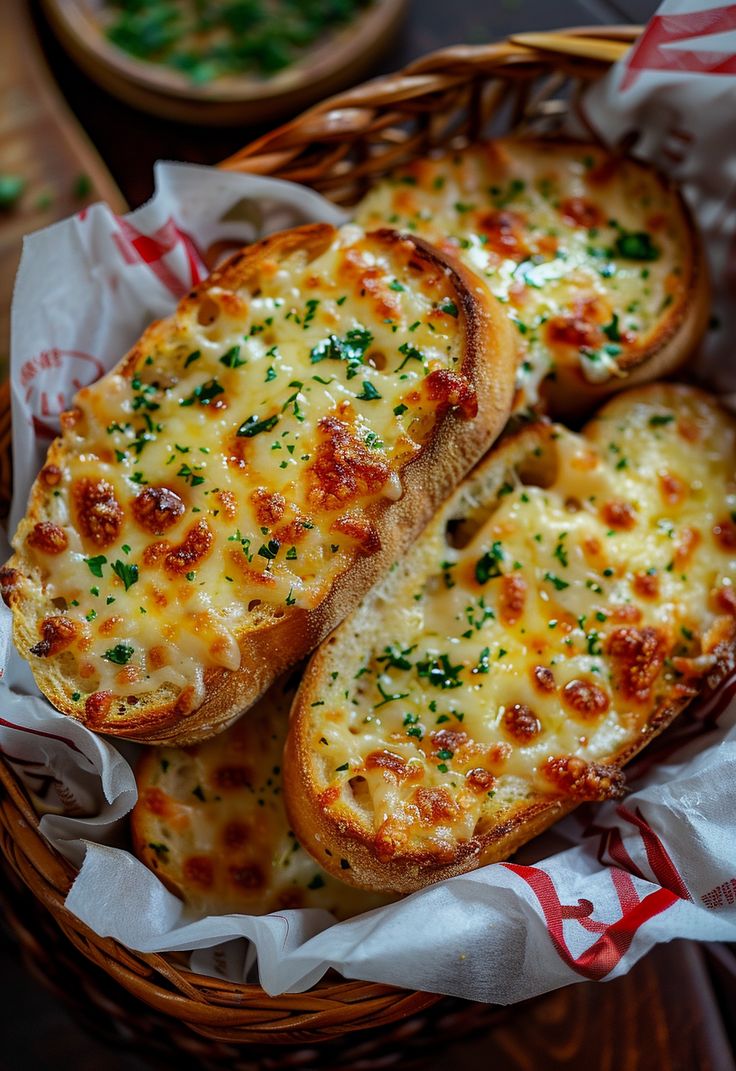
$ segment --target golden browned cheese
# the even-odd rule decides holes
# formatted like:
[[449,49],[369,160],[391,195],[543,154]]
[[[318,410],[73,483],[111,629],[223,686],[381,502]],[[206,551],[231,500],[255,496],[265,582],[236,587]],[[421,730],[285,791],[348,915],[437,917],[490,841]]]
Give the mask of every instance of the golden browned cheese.
[[422,235],[478,272],[505,306],[518,331],[523,356],[519,366],[517,408],[536,404],[542,382],[556,413],[585,408],[594,395],[620,388],[640,366],[639,377],[661,375],[688,356],[705,326],[708,314],[707,285],[696,232],[681,197],[653,168],[587,143],[507,139],[473,145],[428,159],[417,159],[377,184],[356,209],[356,220],[368,228],[384,222],[410,233]]
[[357,890],[329,875],[302,849],[288,825],[283,805],[281,763],[290,702],[296,685],[281,681],[252,710],[222,734],[205,743],[184,748],[147,748],[136,770],[139,798],[131,817],[135,852],[185,904],[190,915],[259,914],[297,908],[323,908],[343,919],[389,902],[388,897]]
[[[5,584],[15,615],[15,643],[29,659],[40,686],[61,709],[98,730],[159,742],[204,738],[256,700],[279,671],[309,651],[354,603],[501,428],[509,408],[515,357],[509,327],[488,291],[460,267],[454,268],[421,245],[388,231],[367,235],[359,229],[315,225],[280,234],[239,254],[181,302],[173,316],[151,327],[120,366],[79,393],[34,487],[27,517],[18,528]],[[427,454],[430,445],[438,451],[439,469]]]
[[351,881],[404,891],[505,855],[580,800],[601,800],[623,791],[622,764],[704,687],[713,687],[733,664],[736,627],[736,427],[712,398],[693,389],[662,384],[618,395],[579,435],[554,424],[533,425],[503,442],[462,484],[405,558],[315,655],[296,704],[287,752],[287,803],[295,830],[315,857],[329,867],[335,855],[349,860]]

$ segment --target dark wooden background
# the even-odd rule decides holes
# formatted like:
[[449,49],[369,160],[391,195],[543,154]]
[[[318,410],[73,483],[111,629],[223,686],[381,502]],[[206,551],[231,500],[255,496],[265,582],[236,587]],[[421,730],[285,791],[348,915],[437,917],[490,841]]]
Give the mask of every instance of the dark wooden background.
[[[736,1071],[736,971],[731,950],[679,942],[655,950],[624,978],[608,983],[582,983],[510,1010],[502,1021],[427,1058],[422,1065],[427,1071],[448,1067],[501,1071]],[[229,130],[196,128],[143,116],[114,100],[76,71],[51,38],[34,7],[34,18],[53,72],[67,100],[102,155],[131,207],[139,204],[152,193],[152,164],[158,157],[214,164],[262,132],[257,127]],[[393,71],[424,52],[455,43],[482,43],[516,32],[595,23],[634,23],[646,21],[657,5],[652,0],[412,0],[407,24],[374,73]],[[21,967],[12,937],[0,926],[0,1071],[44,1071],[48,1068],[81,1071],[144,1071],[146,1059],[117,1045],[113,1048],[92,1039],[88,1029],[76,1024],[62,1005]],[[178,1058],[172,1057],[171,1067],[183,1068]]]

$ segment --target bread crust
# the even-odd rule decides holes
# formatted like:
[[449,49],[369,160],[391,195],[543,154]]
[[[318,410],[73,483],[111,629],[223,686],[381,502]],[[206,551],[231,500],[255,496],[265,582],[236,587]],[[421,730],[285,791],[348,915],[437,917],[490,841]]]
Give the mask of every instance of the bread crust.
[[[279,674],[309,653],[349,612],[415,536],[469,468],[478,460],[503,428],[511,403],[516,354],[510,326],[499,304],[464,266],[438,253],[425,242],[384,229],[376,237],[388,250],[400,243],[411,243],[419,256],[444,274],[454,294],[466,344],[460,373],[470,381],[478,397],[478,415],[469,419],[450,408],[440,415],[421,451],[399,470],[403,493],[398,502],[380,501],[370,503],[365,511],[378,534],[380,547],[373,553],[360,556],[337,579],[324,600],[314,610],[290,606],[279,619],[238,636],[242,664],[238,670],[208,669],[204,675],[205,699],[195,710],[187,710],[171,687],[128,710],[124,719],[107,712],[93,718],[70,701],[62,659],[41,659],[29,653],[38,639],[35,608],[22,579],[33,574],[33,564],[23,550],[29,532],[43,517],[44,489],[38,479],[31,492],[27,515],[20,525],[14,543],[18,549],[3,571],[6,598],[13,611],[15,644],[31,664],[38,685],[57,708],[97,731],[148,743],[193,743],[223,730],[260,697]],[[256,281],[263,265],[302,249],[310,259],[328,247],[338,232],[328,224],[312,224],[276,234],[238,252],[182,300],[178,311],[197,304],[211,287],[232,291]],[[169,331],[169,320],[154,323],[110,374],[130,377],[140,358]],[[68,449],[62,436],[51,444],[46,465],[63,467]]]
[[[573,810],[579,801],[550,792],[533,802],[524,801],[504,813],[502,820],[485,828],[481,824],[467,840],[452,842],[453,851],[425,851],[403,845],[393,857],[378,856],[375,834],[344,804],[332,811],[315,769],[314,728],[322,711],[313,709],[335,668],[353,664],[350,639],[368,629],[367,616],[399,598],[391,573],[369,595],[364,603],[312,656],[292,707],[284,761],[285,801],[290,823],[301,842],[325,868],[358,886],[406,894],[433,883],[511,856],[518,848]],[[672,687],[649,707],[644,725],[637,724],[622,745],[600,760],[614,775],[686,708],[695,695],[713,692],[736,666],[736,617],[726,616],[721,638],[712,651],[712,665],[706,675],[688,682],[688,688]],[[490,488],[497,487],[514,462],[529,457],[534,447],[555,435],[553,424],[542,422],[510,433],[470,474],[441,511],[442,524],[462,514],[464,502],[484,502]],[[631,392],[632,404],[641,401],[660,404],[699,403],[717,411],[715,400],[698,389],[671,384],[652,384]],[[616,401],[612,401],[593,420],[584,433],[596,441],[596,423]],[[409,634],[402,638],[408,646],[414,638]]]

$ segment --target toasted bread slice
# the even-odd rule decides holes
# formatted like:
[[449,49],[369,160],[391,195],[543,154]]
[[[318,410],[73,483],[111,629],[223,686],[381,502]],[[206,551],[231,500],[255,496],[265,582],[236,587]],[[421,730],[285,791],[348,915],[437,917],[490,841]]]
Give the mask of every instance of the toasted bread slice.
[[522,349],[516,406],[520,410],[536,403],[539,388],[554,418],[588,412],[596,401],[618,389],[668,375],[688,358],[705,330],[709,313],[709,290],[704,258],[694,223],[680,194],[654,168],[586,143],[541,140],[509,139],[478,144],[431,159],[418,159],[373,189],[357,209],[356,219],[370,228],[384,221],[422,236],[455,254],[487,280],[494,293],[504,302],[519,331]]
[[302,844],[326,867],[358,885],[403,893],[507,856],[580,802],[619,795],[624,785],[621,767],[706,687],[713,687],[733,664],[736,626],[735,422],[706,394],[675,385],[654,385],[618,395],[579,435],[547,422],[531,425],[503,442],[463,482],[408,553],[313,656],[293,708],[285,757],[284,781],[289,819]]
[[29,659],[39,687],[60,710],[99,731],[147,742],[194,742],[222,729],[261,695],[283,669],[301,659],[349,612],[493,440],[508,417],[516,357],[507,319],[482,282],[422,243],[385,230],[370,234],[318,224],[277,234],[233,257],[180,303],[172,317],[152,325],[114,371],[79,393],[32,491],[28,511],[13,540],[16,553],[4,571],[17,648]]
[[185,748],[146,748],[136,770],[139,798],[130,818],[135,854],[197,915],[238,913],[257,914],[302,907],[325,908],[342,919],[387,903],[388,897],[358,890],[329,875],[302,849],[288,826],[282,798],[281,763],[289,709],[297,682],[285,680],[275,684],[247,715],[212,740]]

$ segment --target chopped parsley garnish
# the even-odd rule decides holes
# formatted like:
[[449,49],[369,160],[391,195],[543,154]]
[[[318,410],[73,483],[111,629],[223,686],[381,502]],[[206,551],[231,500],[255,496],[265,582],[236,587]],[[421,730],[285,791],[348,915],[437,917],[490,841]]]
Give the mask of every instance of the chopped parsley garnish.
[[259,555],[269,560],[275,559],[280,548],[280,542],[275,539],[271,539],[268,543],[261,546],[258,551]]
[[404,359],[395,371],[401,371],[409,360],[417,360],[424,366],[425,357],[423,353],[406,341],[398,347],[398,352],[404,355]]
[[184,368],[186,368],[196,361],[201,357],[201,353],[198,349],[189,354],[186,359],[184,363]]
[[85,559],[84,560],[92,574],[97,577],[102,577],[102,566],[107,563],[107,559],[103,554]]
[[374,704],[373,709],[377,709],[391,702],[402,699],[407,698],[410,693],[398,693],[390,694],[386,692],[379,679],[377,682],[377,688],[382,698],[380,702]]
[[402,650],[398,645],[390,645],[385,647],[382,655],[376,658],[376,663],[386,663],[386,668],[395,668],[405,670],[411,669],[412,663],[405,657],[414,651],[416,644]]
[[664,426],[674,421],[674,414],[656,414],[649,418],[649,426],[654,427]]
[[103,658],[108,661],[120,665],[126,665],[130,660],[134,653],[134,648],[130,646],[121,643],[110,649],[104,653]]
[[449,299],[441,303],[439,307],[440,311],[456,318],[459,316],[457,305]]
[[256,415],[252,415],[243,422],[238,429],[236,435],[242,437],[253,437],[263,432],[270,431],[277,423],[279,419],[278,413],[262,420]]
[[489,662],[490,648],[485,647],[480,654],[477,666],[472,671],[473,674],[485,674],[489,672]]
[[554,552],[554,556],[565,569],[569,565],[567,551],[564,546],[563,542],[559,542],[555,548]]
[[394,407],[393,411],[394,415],[399,416],[403,415],[408,409],[407,405],[401,403]]
[[188,464],[183,464],[177,473],[177,475],[181,477],[192,487],[197,486],[205,482],[204,477],[196,474]]
[[619,328],[619,318],[618,314],[613,312],[611,321],[607,324],[602,326],[602,330],[611,342],[619,342],[621,339]]
[[312,364],[328,359],[344,361],[347,363],[347,378],[351,380],[357,373],[359,368],[364,362],[365,355],[373,340],[373,334],[364,327],[350,329],[342,339],[332,333],[312,348],[310,355],[310,360]]
[[476,564],[475,569],[475,577],[479,584],[485,584],[490,578],[501,576],[501,571],[498,564],[504,560],[504,555],[501,542],[496,540],[489,551],[486,551]]
[[616,239],[615,244],[616,254],[625,259],[650,261],[657,260],[660,255],[660,251],[647,232],[642,231],[638,232],[622,232]]
[[229,368],[236,369],[246,364],[247,363],[246,359],[240,357],[240,345],[234,345],[218,360],[224,365]]
[[558,592],[570,586],[568,582],[563,580],[552,573],[546,572],[544,575],[544,579],[552,584]]
[[5,209],[13,207],[21,196],[26,186],[26,181],[24,177],[18,174],[4,173],[0,175],[0,207]]
[[452,665],[447,654],[443,654],[435,659],[429,658],[422,662],[418,662],[416,667],[419,677],[427,680],[431,685],[445,689],[452,689],[461,687],[462,683],[457,677],[463,668],[463,664]]
[[224,393],[224,389],[215,378],[212,378],[194,388],[190,395],[186,398],[179,400],[179,406],[191,406],[196,402],[203,406],[209,405],[212,400],[220,394]]
[[356,395],[357,400],[376,400],[381,398],[382,396],[374,386],[368,381],[364,380],[361,393]]
[[593,630],[586,635],[587,649],[588,653],[592,655],[601,655],[603,650],[598,631]]
[[127,563],[121,560],[116,560],[111,566],[113,572],[120,578],[124,585],[126,591],[139,580],[138,565]]
[[320,303],[319,299],[308,299],[306,302],[306,312],[303,321],[303,327],[305,330],[315,317],[316,311]]

